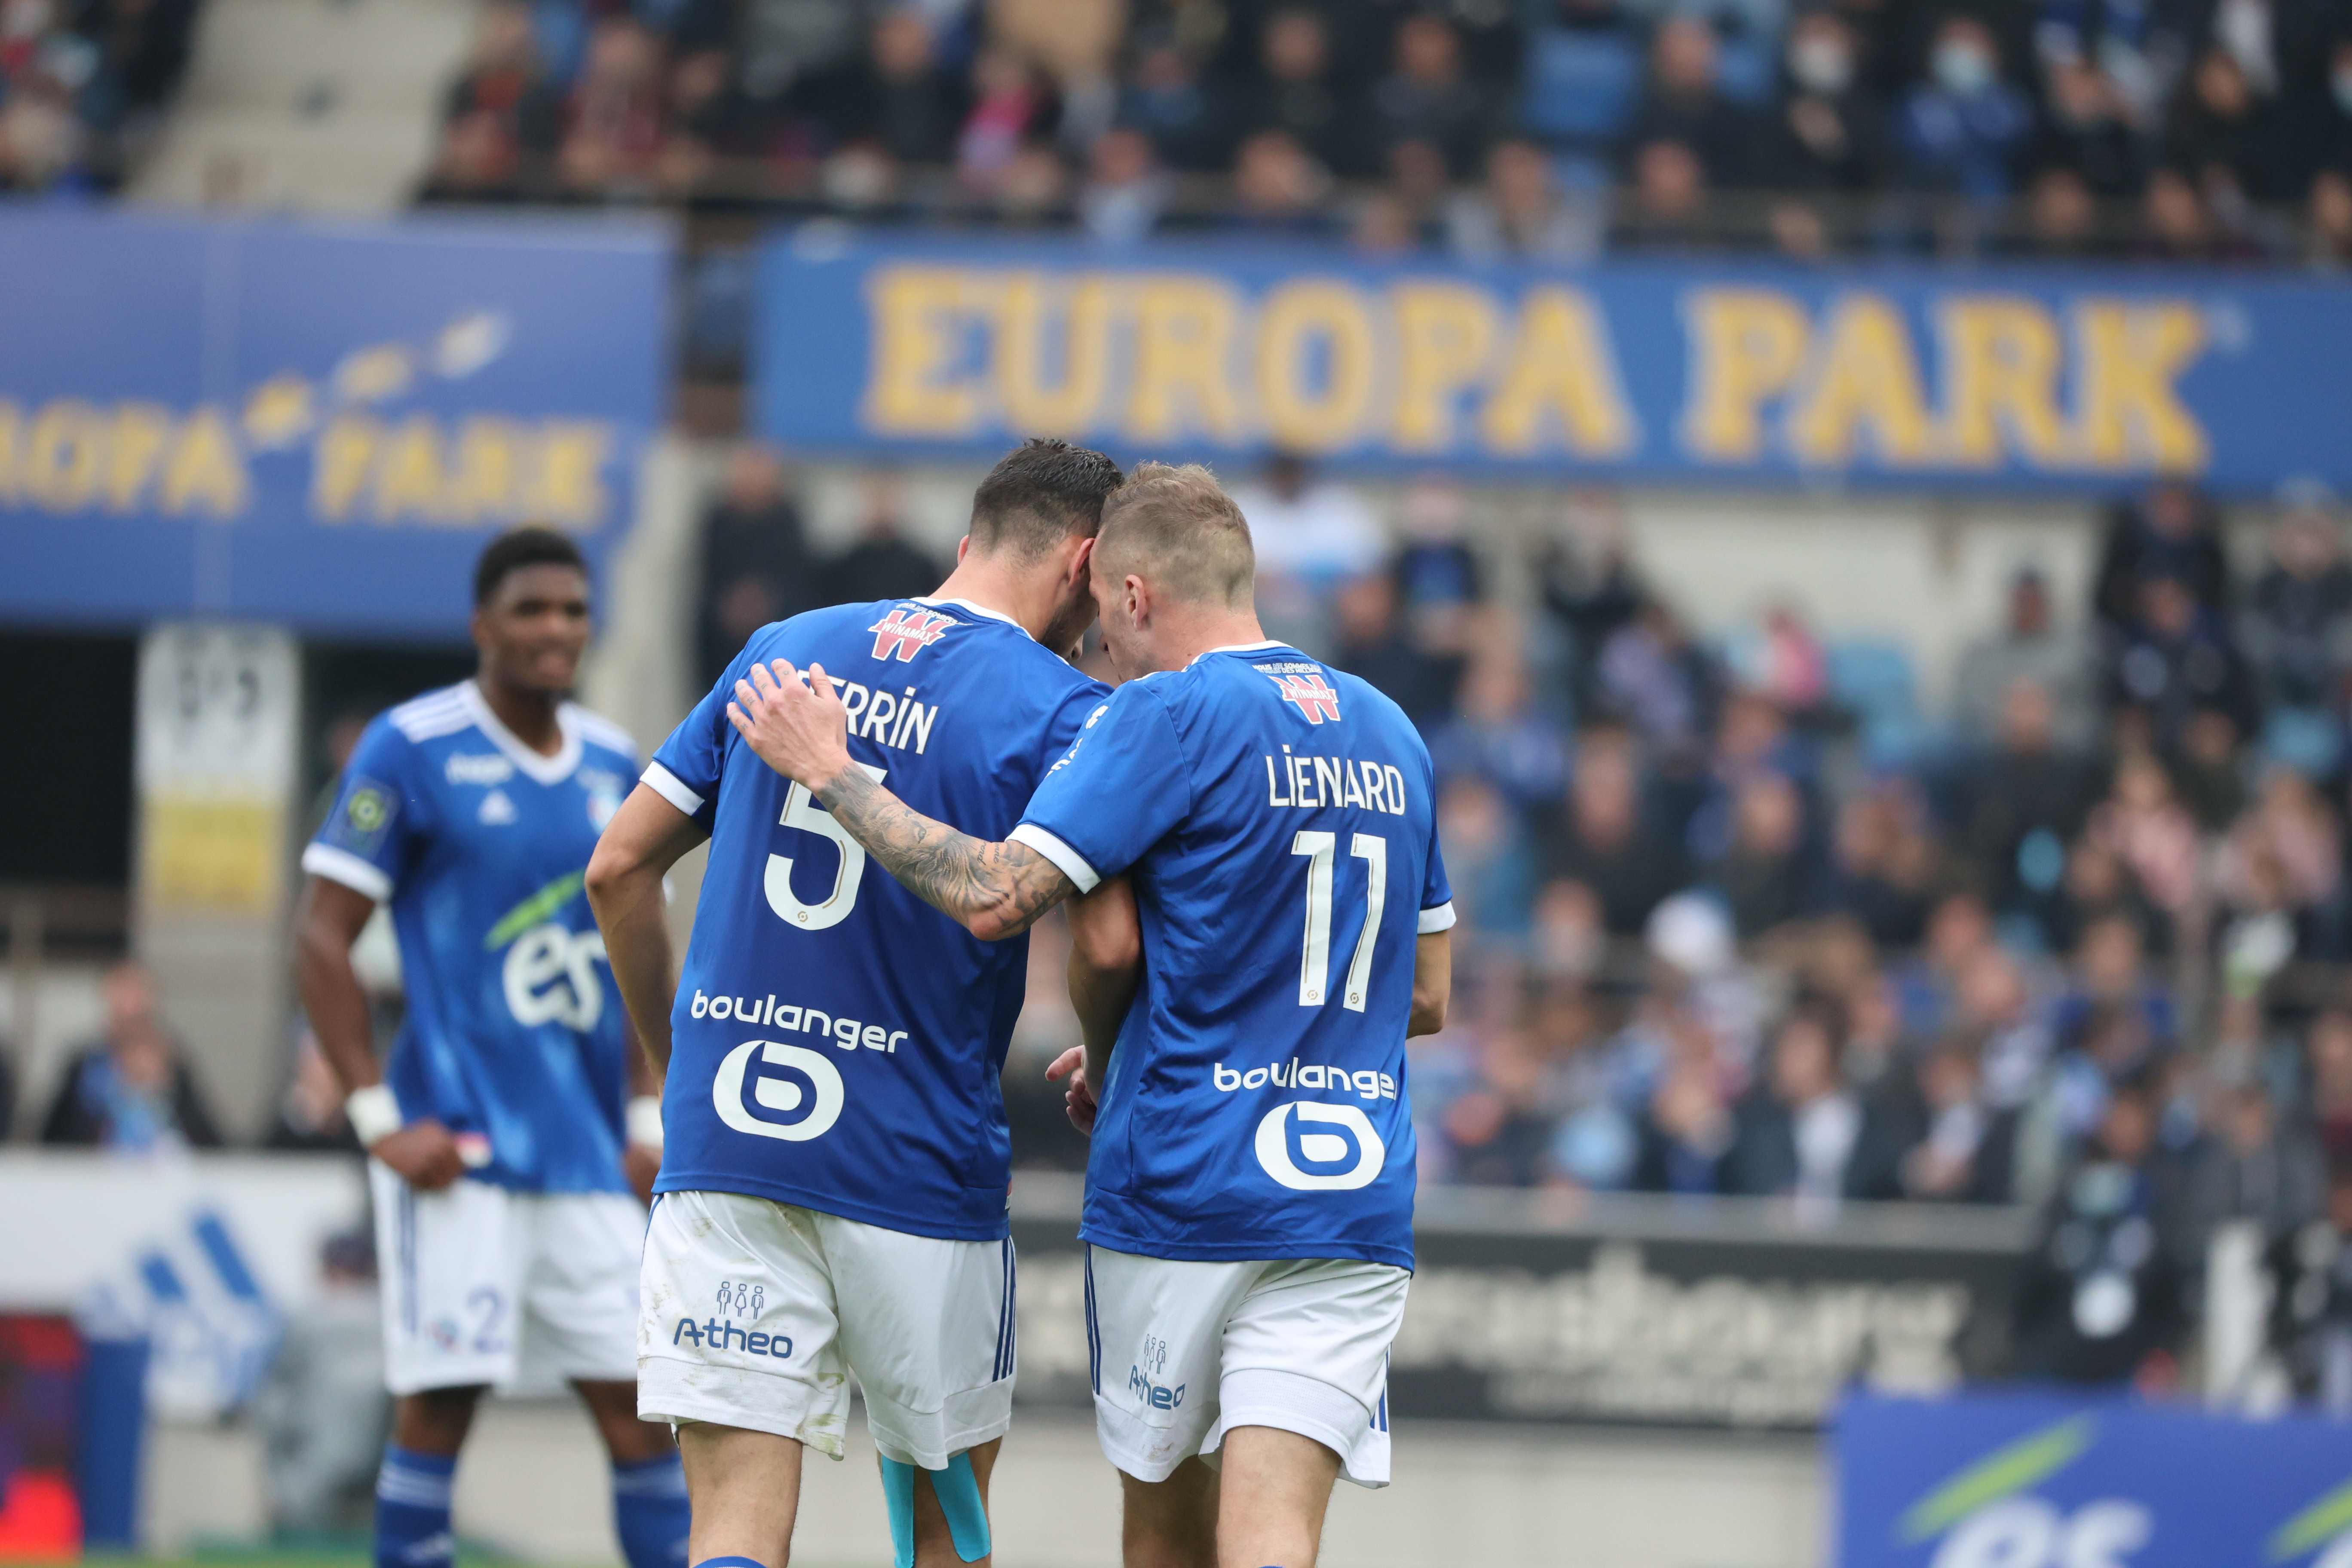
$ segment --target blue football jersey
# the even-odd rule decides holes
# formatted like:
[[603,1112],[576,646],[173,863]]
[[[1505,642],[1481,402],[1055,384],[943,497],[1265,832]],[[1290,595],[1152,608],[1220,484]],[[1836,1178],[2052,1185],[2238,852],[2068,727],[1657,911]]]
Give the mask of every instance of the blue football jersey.
[[999,1077],[1026,984],[1026,938],[985,943],[896,883],[802,787],[776,773],[743,743],[725,714],[736,683],[754,663],[823,664],[848,708],[851,756],[913,809],[989,840],[1001,839],[1105,689],[1004,616],[959,601],[923,599],[836,606],[763,627],[656,755],[644,781],[711,833],[710,852],[673,1016],[673,1051],[665,1089],[666,1148],[659,1190],[721,1190],[761,1196],[919,1236],[988,1240],[1006,1236],[1010,1142]]
[[1281,644],[1205,652],[1181,671],[1153,674],[1121,687],[1049,774],[1013,833],[1090,890],[1100,878],[1131,870],[1143,937],[1145,979],[1119,1035],[1091,1142],[1083,1236],[1114,1250],[1176,1259],[1359,1258],[1410,1268],[1416,1152],[1406,1089],[1405,1043],[1418,935],[1450,929],[1454,916],[1433,828],[1432,763],[1416,730],[1388,697]]
[[302,857],[303,869],[389,903],[400,952],[407,1013],[385,1077],[407,1119],[436,1118],[489,1159],[469,1175],[518,1190],[541,1192],[627,1191],[621,1166],[627,1081],[624,1013],[584,893],[584,873],[598,838],[638,769],[635,743],[618,727],[570,703],[559,710],[562,749],[545,757],[512,735],[469,680],[394,708],[369,725],[346,768],[333,810]]

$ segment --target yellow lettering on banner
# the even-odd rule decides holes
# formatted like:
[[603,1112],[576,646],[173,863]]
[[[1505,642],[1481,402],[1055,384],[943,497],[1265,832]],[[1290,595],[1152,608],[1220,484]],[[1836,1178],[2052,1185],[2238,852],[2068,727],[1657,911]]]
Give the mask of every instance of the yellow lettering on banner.
[[609,501],[602,473],[612,446],[612,429],[604,422],[549,420],[543,423],[538,447],[536,469],[523,499],[523,513],[557,528],[593,529],[604,520]]
[[[994,362],[998,389],[1008,422],[1018,433],[1076,436],[1092,426],[1104,403],[1109,375],[1112,290],[1099,276],[1087,274],[1068,288],[1050,288],[1048,275],[1024,269],[1008,276],[998,309]],[[1045,372],[1047,327],[1058,301],[1063,327],[1062,371],[1057,385],[1047,385]]]
[[1499,328],[1499,316],[1494,298],[1484,289],[1455,283],[1414,280],[1395,286],[1389,294],[1399,343],[1398,388],[1391,417],[1393,445],[1405,451],[1435,453],[1449,450],[1454,445],[1456,405],[1463,393],[1482,382],[1488,370]]
[[1168,439],[1195,428],[1229,441],[1242,435],[1242,414],[1229,380],[1232,349],[1241,310],[1233,289],[1209,277],[1165,275],[1142,279],[1137,286],[1133,384],[1126,415],[1125,434],[1136,440]]
[[528,437],[514,421],[492,416],[475,416],[466,419],[458,434],[456,458],[443,510],[452,521],[468,523],[519,515],[516,503],[523,450]]
[[2059,383],[2064,362],[2057,326],[2042,305],[2022,297],[1947,298],[1937,310],[1945,385],[1945,455],[1956,463],[1988,468],[2000,467],[2008,456],[2003,431],[2020,456],[2041,467],[2059,467],[2068,457],[2068,435],[2059,404]]
[[[1273,290],[1262,303],[1257,328],[1256,384],[1260,405],[1274,440],[1285,447],[1307,451],[1328,451],[1346,447],[1361,437],[1377,387],[1378,342],[1363,295],[1345,283],[1324,279],[1306,279],[1285,284]],[[1319,392],[1310,388],[1307,377],[1310,347],[1318,342],[1326,346],[1328,360],[1325,384]]]
[[1681,424],[1681,441],[1691,457],[1703,462],[1749,462],[1763,455],[1765,441],[1762,405],[1790,389],[1802,367],[1811,332],[1806,312],[1792,297],[1771,289],[1705,289],[1695,291],[1685,306],[1685,326],[1691,340],[1690,391]]
[[63,398],[46,405],[32,423],[20,464],[20,482],[26,496],[48,510],[64,512],[80,510],[96,498],[104,472],[105,429],[102,416],[89,403]]
[[445,481],[439,432],[431,416],[414,415],[391,432],[375,466],[371,510],[375,521],[390,524],[405,516],[432,521],[439,517]]
[[121,514],[136,510],[171,436],[173,420],[169,410],[152,403],[134,402],[116,405],[107,445],[106,500],[110,510]]
[[1604,325],[1590,299],[1582,292],[1549,285],[1529,289],[1524,298],[1514,331],[1508,365],[1480,418],[1485,445],[1500,455],[1534,453],[1544,443],[1548,414],[1556,415],[1570,451],[1594,459],[1622,455],[1633,446],[1638,429],[1623,395]]
[[18,407],[11,401],[0,398],[0,505],[14,505],[18,500],[18,452],[21,421]]
[[1835,306],[1807,387],[1789,416],[1789,443],[1801,462],[1841,466],[1853,459],[1859,433],[1867,427],[1880,459],[1892,468],[1925,465],[1935,457],[1934,434],[1910,335],[1898,310],[1884,297],[1865,293],[1845,296]]
[[370,416],[346,414],[334,418],[314,444],[311,510],[321,519],[333,523],[347,521],[371,470],[383,431],[380,423]]
[[2078,346],[2076,448],[2093,467],[2121,469],[2146,463],[2169,473],[2195,473],[2208,467],[2210,443],[2196,417],[2178,400],[2177,384],[2207,343],[2202,312],[2184,301],[2135,302],[2097,300],[2082,303],[2075,313]]
[[904,437],[951,437],[967,433],[977,425],[983,408],[976,380],[947,381],[958,357],[957,325],[968,322],[988,301],[968,269],[909,265],[887,267],[876,274],[867,287],[874,334],[868,387],[860,417],[877,434]]
[[181,429],[164,474],[162,505],[166,514],[180,515],[199,505],[216,518],[235,517],[245,510],[249,494],[249,482],[242,453],[228,416],[216,405],[200,405]]

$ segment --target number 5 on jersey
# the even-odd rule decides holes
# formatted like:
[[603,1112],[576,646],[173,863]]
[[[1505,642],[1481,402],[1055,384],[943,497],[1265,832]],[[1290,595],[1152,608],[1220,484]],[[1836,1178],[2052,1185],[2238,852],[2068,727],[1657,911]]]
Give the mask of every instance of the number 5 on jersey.
[[[816,931],[835,926],[847,917],[855,906],[866,860],[866,850],[817,803],[805,786],[796,782],[790,788],[778,825],[814,833],[833,842],[839,850],[839,861],[832,889],[823,900],[814,904],[802,902],[792,887],[793,858],[771,853],[765,865],[764,891],[769,906],[780,919],[800,930]],[[877,784],[887,770],[868,764],[857,763]]]
[[[1292,854],[1309,858],[1299,996],[1300,1005],[1322,1005],[1328,994],[1336,835],[1328,831],[1300,830],[1295,837]],[[1362,1013],[1385,900],[1386,841],[1380,836],[1358,832],[1352,837],[1351,856],[1368,862],[1368,877],[1365,918],[1347,976],[1346,1008]]]

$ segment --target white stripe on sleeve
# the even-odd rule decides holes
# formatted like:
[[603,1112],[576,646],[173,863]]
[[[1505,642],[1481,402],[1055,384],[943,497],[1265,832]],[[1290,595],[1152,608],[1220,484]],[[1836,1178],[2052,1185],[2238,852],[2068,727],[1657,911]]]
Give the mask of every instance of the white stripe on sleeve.
[[1034,824],[1022,822],[1009,836],[1010,841],[1023,843],[1035,850],[1067,876],[1081,893],[1091,893],[1102,879],[1085,858],[1060,838]]
[[642,782],[683,813],[690,816],[698,813],[705,804],[704,797],[690,789],[657,762],[648,764],[641,777]]

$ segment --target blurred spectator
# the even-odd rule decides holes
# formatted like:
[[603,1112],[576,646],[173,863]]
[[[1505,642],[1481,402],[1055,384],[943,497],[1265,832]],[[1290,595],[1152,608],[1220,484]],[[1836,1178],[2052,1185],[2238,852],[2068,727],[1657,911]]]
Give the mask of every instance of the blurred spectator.
[[2205,609],[2222,613],[2228,608],[2229,570],[2216,531],[2217,520],[2208,500],[2185,480],[2163,479],[2152,484],[2136,500],[2116,506],[2110,512],[2093,593],[2093,607],[2100,619],[2115,628],[2127,627],[2140,616],[2142,582],[2152,577],[2170,577],[2187,585],[2195,602]]
[[1477,1085],[1451,1101],[1441,1115],[1450,1179],[1461,1185],[1528,1187],[1538,1184],[1552,1136],[1552,1125],[1537,1102],[1541,1084],[1539,1067],[1521,1034],[1506,1029],[1487,1042]]
[[1929,79],[1914,87],[1902,103],[1895,122],[1896,142],[1910,182],[1916,188],[1990,201],[2009,195],[2012,184],[2012,163],[2033,127],[2032,108],[2023,93],[2003,77],[1997,40],[1985,24],[1970,15],[1948,14],[1937,28],[1929,59]]
[[883,11],[872,21],[867,51],[837,69],[812,89],[836,136],[844,142],[870,143],[900,165],[938,166],[953,162],[960,132],[971,109],[971,87],[962,74],[945,68],[939,60],[934,23],[923,9],[914,5],[896,5]]
[[2235,909],[2246,914],[2273,913],[2303,931],[2286,935],[2290,952],[2301,946],[2310,957],[2342,959],[2343,837],[2335,815],[2309,780],[2288,767],[2273,767],[2265,774],[2256,805],[2231,827],[2215,858],[2214,875],[2220,893]]
[[1363,679],[1395,701],[1425,733],[1442,721],[1450,710],[1462,675],[1463,660],[1433,657],[1405,635],[1399,614],[1395,578],[1386,574],[1370,574],[1348,580],[1336,595],[1337,642],[1333,663]]
[[1374,147],[1371,133],[1334,70],[1328,23],[1319,12],[1303,7],[1284,7],[1266,17],[1259,31],[1260,77],[1236,88],[1243,102],[1234,119],[1253,130],[1281,130],[1329,170],[1353,174],[1370,171]]
[[2261,1226],[2266,1245],[2293,1233],[2323,1212],[2326,1200],[2326,1165],[2318,1142],[2306,1127],[2281,1121],[2267,1089],[2258,1080],[2223,1086],[2218,1094],[2213,1133],[2196,1152],[2189,1178],[2187,1228],[2182,1237],[2183,1256],[2190,1273],[2201,1278],[2203,1256],[2213,1231],[2232,1220],[2252,1220]]
[[1596,694],[1609,712],[1627,720],[1644,739],[1664,753],[1686,755],[1696,752],[1714,721],[1716,675],[1703,650],[1696,647],[1670,608],[1652,598],[1630,619],[1611,634],[1600,652]]
[[565,187],[583,195],[648,187],[664,142],[665,110],[660,43],[644,27],[627,16],[614,16],[599,22],[591,37],[586,62],[565,106],[557,166]]
[[1832,1013],[1816,1005],[1800,1005],[1782,1021],[1773,1037],[1765,1080],[1740,1100],[1735,1118],[1736,1130],[1725,1163],[1725,1191],[1757,1195],[1794,1197],[1802,1205],[1832,1205],[1850,1192],[1852,1168],[1864,1122],[1858,1098],[1846,1087],[1839,1068],[1840,1025]]
[[1151,143],[1139,131],[1116,126],[1098,138],[1093,146],[1087,180],[1077,200],[1081,219],[1089,236],[1103,245],[1123,247],[1136,245],[1151,234],[1171,199],[1171,182],[1157,169]]
[[2175,575],[2152,575],[2140,584],[2138,614],[2117,638],[2109,677],[2111,701],[2137,712],[2158,745],[2177,751],[2197,715],[2209,711],[2221,715],[2240,736],[2252,729],[2256,709],[2250,679],[2219,615],[2199,604],[2189,583]]
[[383,1389],[383,1332],[373,1247],[368,1234],[353,1230],[331,1237],[322,1249],[320,1287],[288,1321],[252,1411],[263,1445],[264,1476],[271,1528],[277,1534],[311,1537],[365,1529],[373,1508],[374,1486],[391,1419],[391,1403]]
[[2314,177],[2309,186],[2305,220],[2306,233],[2305,259],[2316,270],[2337,273],[2352,267],[2352,176],[2338,169],[2325,169]]
[[1466,501],[1460,485],[1443,478],[1427,475],[1408,486],[1400,510],[1402,535],[1392,567],[1409,627],[1416,643],[1434,654],[1459,658],[1469,652],[1477,618],[1475,613],[1486,598],[1484,574],[1476,552],[1467,540]]
[[2165,162],[2188,176],[2216,212],[2233,226],[2242,226],[2246,204],[2280,194],[2278,132],[2273,104],[2257,95],[2242,64],[2227,48],[2209,48],[2195,63],[2165,141]]
[[2266,701],[2298,708],[2333,708],[2342,697],[2345,673],[2352,667],[2352,566],[2344,562],[2341,527],[2322,496],[2301,492],[2269,536],[2271,563],[2251,589],[2239,626],[2246,655]]
[[1286,132],[1267,129],[1246,137],[1236,153],[1233,174],[1234,205],[1229,219],[1234,228],[1271,237],[1303,237],[1318,234],[1328,226],[1320,205],[1330,185],[1328,173]]
[[1375,85],[1370,99],[1372,125],[1384,154],[1406,142],[1421,143],[1435,151],[1449,176],[1467,174],[1483,142],[1489,111],[1483,95],[1464,75],[1461,41],[1452,23],[1439,11],[1420,11],[1409,14],[1395,26],[1393,70]]
[[2029,159],[2040,172],[2036,182],[2054,171],[2076,177],[2090,195],[2102,199],[2126,198],[2138,193],[2144,174],[2139,139],[2126,118],[2126,110],[2108,76],[2090,63],[2078,59],[2054,64],[2045,75],[2044,114]]
[[1567,742],[1556,721],[1538,708],[1524,657],[1509,639],[1497,638],[1471,660],[1462,683],[1458,714],[1431,738],[1432,758],[1441,779],[1470,773],[1493,783],[1517,809],[1557,795],[1568,774]]
[[1931,882],[1936,869],[1935,847],[1923,821],[1924,805],[1902,780],[1891,780],[1850,794],[1839,813],[1826,906],[1856,919],[1874,943],[1905,949],[1916,944],[1924,933]]
[[2282,1358],[2294,1394],[2337,1419],[2352,1414],[2352,1167],[2338,1166],[2329,1172],[2323,1213],[2273,1242],[2264,1260],[2270,1285],[2269,1344]]
[[1611,241],[1612,247],[1687,254],[1712,248],[1717,237],[1706,205],[1709,187],[1706,164],[1696,152],[1681,141],[1660,139],[1636,144],[1631,165],[1629,200],[1618,210]]
[[933,593],[945,575],[933,555],[903,537],[897,485],[886,477],[871,481],[856,540],[848,549],[824,564],[819,572],[823,602],[830,605],[920,596]]
[[1034,138],[1050,135],[1058,121],[1060,103],[1028,58],[1003,44],[990,44],[978,52],[971,68],[971,105],[957,135],[955,161],[960,178],[973,192],[993,194],[1006,181]]
[[1378,569],[1385,549],[1381,531],[1370,511],[1351,489],[1318,476],[1307,458],[1278,451],[1268,458],[1260,481],[1235,487],[1232,494],[1248,523],[1258,572],[1258,607],[1269,636],[1315,652],[1328,644],[1328,598],[1342,580]]
[[715,681],[759,627],[817,606],[821,601],[815,562],[805,542],[799,508],[785,489],[785,468],[780,455],[760,443],[743,443],[730,456],[724,487],[703,516],[698,631],[700,679],[705,685]]
[[224,1142],[179,1044],[160,1020],[152,981],[142,966],[126,960],[108,971],[103,984],[106,1021],[104,1038],[79,1047],[67,1063],[42,1126],[40,1141],[47,1144],[97,1146],[129,1152],[146,1152],[178,1147],[218,1147]]
[[1965,766],[1961,777],[1962,842],[1968,856],[1988,877],[1988,892],[2001,913],[2028,915],[2039,920],[2045,940],[2055,939],[2056,903],[2066,870],[2068,852],[2098,792],[2093,766],[2083,754],[2060,746],[2056,709],[2043,685],[2021,675],[2009,684],[1995,744]]
[[544,158],[555,151],[562,131],[563,106],[562,89],[549,78],[537,52],[530,7],[520,3],[501,3],[484,9],[465,70],[445,94],[443,111],[451,143],[457,140],[457,126],[470,122],[468,135],[492,138],[498,154],[509,162],[523,156]]
[[1709,879],[1722,892],[1731,910],[1735,931],[1742,941],[1752,940],[1809,912],[1812,868],[1804,853],[1804,810],[1798,790],[1785,776],[1764,770],[1750,774],[1738,784],[1733,798],[1731,838],[1727,851],[1709,870]]
[[344,1116],[342,1089],[318,1045],[315,1036],[305,1026],[297,1043],[289,1078],[275,1120],[263,1140],[263,1147],[278,1151],[362,1152]]
[[1777,189],[1862,194],[1882,186],[1888,162],[1885,110],[1861,79],[1858,41],[1845,17],[1834,9],[1810,9],[1798,16],[1789,32],[1785,58],[1787,89],[1780,106],[1763,132],[1759,181]]
[[1977,1055],[1963,1037],[1951,1037],[1895,1068],[1865,1109],[1850,1170],[1847,1191],[1859,1199],[1992,1203],[2007,1201],[2006,1142],[2013,1122],[1985,1102]]
[[1726,653],[1731,675],[1744,689],[1767,698],[1782,711],[1798,716],[1815,716],[1828,696],[1827,653],[1798,609],[1783,602],[1766,608],[1759,625],[1735,637]]
[[2098,241],[2098,215],[2095,195],[2084,175],[2072,167],[2052,165],[2036,173],[2027,195],[2027,235],[2030,251],[2050,258],[2081,257],[2093,252]]
[[2000,733],[2007,721],[2014,684],[2021,679],[2034,684],[2050,708],[2050,741],[2062,749],[2077,750],[2089,746],[2098,725],[2094,686],[2096,647],[2088,637],[2056,625],[2045,579],[2037,568],[2024,567],[2011,577],[2002,630],[1971,641],[1961,653],[1953,682],[1954,716],[1969,740],[1985,742]]
[[1714,1035],[1682,997],[1661,1007],[1656,1024],[1663,1058],[1656,1064],[1654,1090],[1646,1096],[1635,1184],[1644,1190],[1685,1194],[1712,1194],[1723,1190],[1723,1165],[1737,1136],[1730,1095],[1734,1080],[1720,1060]]
[[1652,47],[1650,91],[1627,132],[1626,141],[1635,156],[1637,190],[1644,182],[1642,165],[1656,159],[1659,147],[1678,147],[1695,160],[1703,184],[1709,188],[1734,187],[1746,182],[1753,168],[1757,126],[1748,113],[1724,96],[1718,78],[1718,47],[1714,27],[1700,18],[1687,15],[1670,16],[1658,26]]
[[1631,563],[1623,510],[1612,491],[1570,490],[1560,510],[1558,531],[1546,539],[1532,560],[1545,610],[1565,639],[1575,705],[1580,711],[1599,708],[1598,667],[1601,651],[1611,635],[1640,612],[1643,603],[1641,584]]
[[2123,1084],[2108,1103],[2092,1147],[2070,1172],[2051,1207],[2018,1306],[2018,1355],[2026,1374],[2078,1383],[2118,1383],[2137,1378],[2159,1391],[2168,1384],[2188,1317],[2176,1267],[2179,1204],[2173,1181],[2162,1167],[2157,1146],[2157,1109],[2144,1080]]
[[2134,752],[2117,761],[2110,795],[2092,811],[2089,832],[2112,847],[2151,903],[2178,922],[2190,913],[2200,896],[2203,845],[2196,822],[2179,803],[2169,774],[2158,760],[2145,752]]
[[1120,103],[1119,121],[1149,136],[1162,164],[1181,172],[1206,172],[1224,167],[1234,139],[1227,121],[1202,82],[1199,61],[1168,32],[1153,28],[1137,38],[1135,58]]
[[1512,943],[1527,932],[1533,894],[1532,866],[1518,816],[1500,790],[1478,773],[1459,773],[1440,784],[1436,816],[1458,910],[1472,937],[1499,938]]
[[1457,195],[1446,207],[1445,223],[1448,246],[1458,258],[1482,263],[1513,258],[1549,261],[1589,260],[1600,252],[1603,230],[1599,213],[1590,201],[1568,198],[1559,192],[1549,157],[1533,142],[1514,139],[1498,142],[1488,153],[1484,188]]
[[1640,935],[1657,905],[1688,880],[1682,857],[1673,839],[1645,823],[1638,763],[1627,738],[1619,732],[1588,731],[1579,743],[1573,776],[1564,799],[1533,813],[1534,831],[1545,880],[1584,887],[1598,898],[1606,932],[1623,939]]

